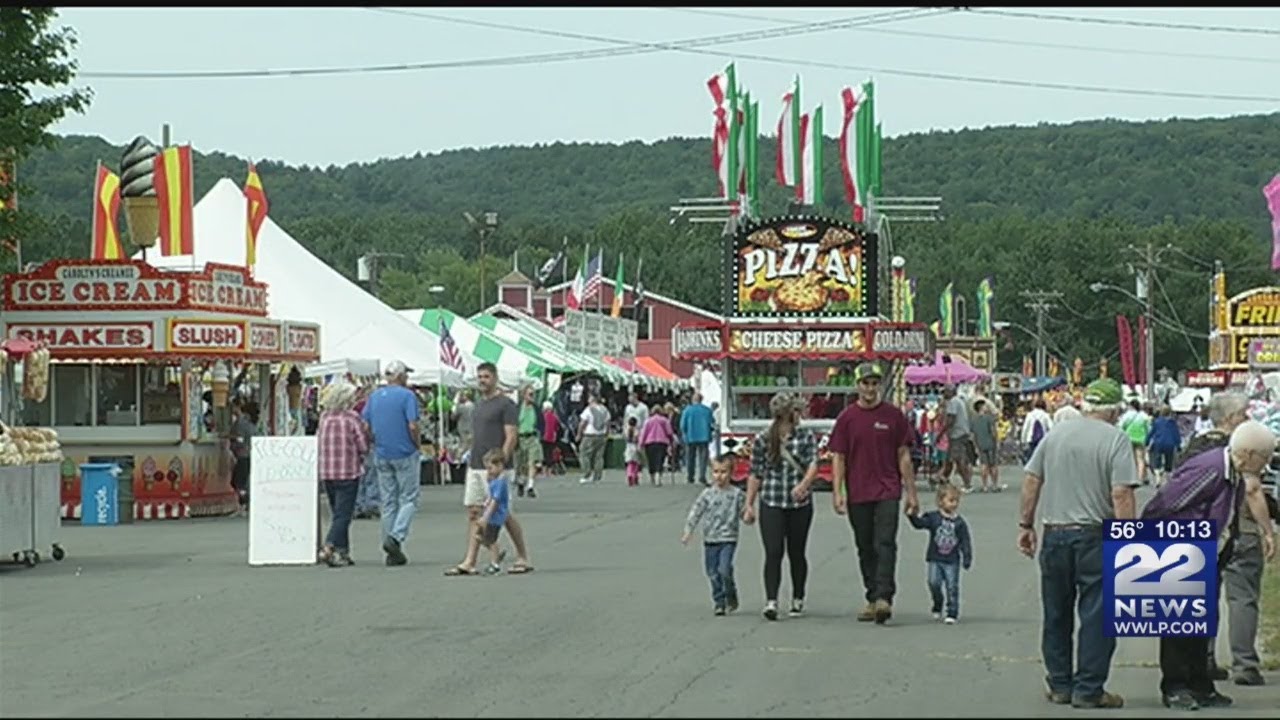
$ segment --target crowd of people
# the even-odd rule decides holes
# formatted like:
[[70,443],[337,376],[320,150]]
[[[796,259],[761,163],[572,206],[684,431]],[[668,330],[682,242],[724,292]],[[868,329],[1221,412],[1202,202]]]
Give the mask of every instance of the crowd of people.
[[[1244,395],[1224,392],[1210,398],[1197,434],[1186,440],[1154,423],[1139,436],[1126,412],[1134,411],[1117,382],[1103,377],[1087,386],[1080,405],[1050,409],[1040,402],[1024,424],[1025,474],[1019,505],[1017,549],[1039,560],[1043,658],[1049,702],[1081,708],[1119,708],[1124,699],[1105,689],[1117,640],[1106,635],[1103,620],[1103,526],[1108,519],[1145,518],[1212,519],[1219,529],[1219,590],[1226,593],[1232,657],[1230,670],[1219,667],[1209,638],[1164,638],[1160,640],[1161,700],[1167,707],[1191,710],[1232,704],[1213,682],[1230,678],[1239,686],[1263,685],[1256,644],[1263,563],[1275,556],[1275,511],[1262,492],[1262,475],[1277,449],[1276,435],[1263,423],[1248,419]],[[903,412],[881,398],[882,370],[873,362],[856,368],[857,397],[838,416],[827,446],[832,458],[833,511],[849,520],[867,604],[856,613],[857,620],[885,624],[893,617],[899,514],[930,535],[925,558],[934,618],[950,625],[960,619],[960,574],[974,563],[972,533],[959,511],[962,489],[947,482],[938,483],[935,510],[920,513],[911,454],[914,434]],[[814,434],[800,424],[803,400],[784,391],[772,397],[770,426],[753,440],[751,471],[745,493],[729,484],[733,455],[718,456],[713,467],[714,485],[701,492],[690,509],[680,538],[684,543],[701,530],[714,613],[723,616],[740,606],[733,562],[742,525],[759,522],[764,554],[764,618],[778,620],[782,558],[787,556],[792,584],[788,616],[803,616],[808,569],[805,551],[813,516],[812,486],[818,470]],[[1155,495],[1140,508],[1135,491],[1144,479],[1135,447],[1158,456]],[[974,433],[963,404],[952,409],[955,390],[947,388],[947,438],[963,441]],[[950,457],[964,478],[968,456],[960,450]]]

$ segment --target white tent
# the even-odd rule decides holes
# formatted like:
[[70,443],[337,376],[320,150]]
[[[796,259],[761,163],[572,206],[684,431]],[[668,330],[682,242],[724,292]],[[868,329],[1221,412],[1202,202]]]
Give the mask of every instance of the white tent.
[[[361,376],[378,374],[382,363],[400,359],[415,370],[410,381],[416,384],[436,384],[442,380],[438,341],[308,251],[268,217],[259,232],[255,278],[268,284],[268,308],[272,318],[320,323],[321,327],[321,362],[305,367],[304,374],[309,377],[350,372]],[[224,177],[194,206],[194,256],[161,256],[156,249],[148,253],[149,263],[165,269],[202,269],[207,261],[243,266],[245,257],[246,200],[237,184]],[[463,380],[450,370],[443,378],[446,384],[458,385]],[[476,360],[464,355],[467,367],[475,368]]]

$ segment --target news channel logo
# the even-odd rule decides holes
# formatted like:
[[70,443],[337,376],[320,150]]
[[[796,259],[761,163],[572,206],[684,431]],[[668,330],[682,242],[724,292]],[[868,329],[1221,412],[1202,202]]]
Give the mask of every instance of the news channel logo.
[[1208,520],[1143,519],[1139,520],[1110,520],[1106,522],[1103,549],[1105,633],[1109,637],[1216,637],[1218,608],[1217,597],[1217,522]]

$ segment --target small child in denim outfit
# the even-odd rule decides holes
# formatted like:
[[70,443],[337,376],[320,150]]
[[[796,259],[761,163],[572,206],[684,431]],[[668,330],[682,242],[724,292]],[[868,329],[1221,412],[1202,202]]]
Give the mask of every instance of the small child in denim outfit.
[[481,515],[477,522],[476,530],[481,545],[489,550],[491,559],[485,573],[491,575],[501,572],[501,564],[506,554],[497,541],[510,509],[510,493],[506,477],[505,456],[500,449],[494,448],[484,455],[483,461],[488,479],[488,495]]
[[712,469],[714,483],[700,493],[689,512],[680,542],[687,544],[695,528],[700,526],[704,547],[705,570],[711,584],[715,615],[722,616],[739,608],[738,596],[733,570],[733,563],[746,497],[744,493],[730,483],[734,455],[722,455],[714,461]]
[[930,539],[926,552],[927,580],[932,598],[932,614],[935,620],[943,620],[944,590],[946,609],[945,624],[954,624],[958,621],[959,607],[959,587],[960,569],[970,570],[973,555],[971,537],[966,521],[957,514],[961,494],[959,489],[948,483],[938,489],[936,499],[939,510],[927,512],[921,516],[912,515],[907,517],[914,528],[929,530]]

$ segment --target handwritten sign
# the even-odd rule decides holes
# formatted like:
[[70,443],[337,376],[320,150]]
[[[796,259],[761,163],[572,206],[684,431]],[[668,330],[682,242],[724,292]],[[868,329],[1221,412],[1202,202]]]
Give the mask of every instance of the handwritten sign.
[[318,485],[317,444],[315,436],[293,437],[260,436],[252,439],[250,462],[250,504],[248,561],[250,565],[315,564],[318,544]]

